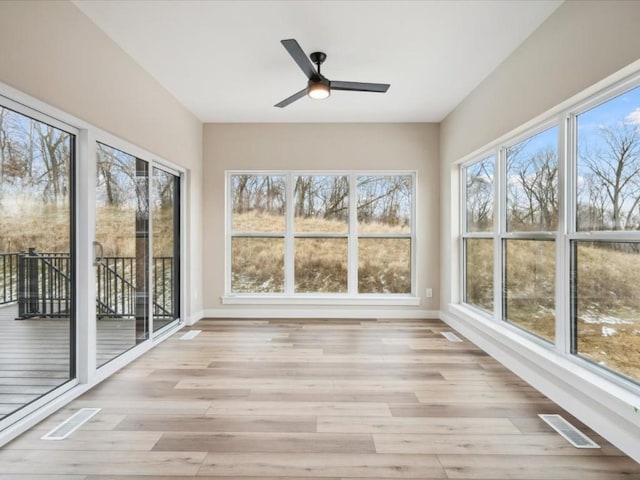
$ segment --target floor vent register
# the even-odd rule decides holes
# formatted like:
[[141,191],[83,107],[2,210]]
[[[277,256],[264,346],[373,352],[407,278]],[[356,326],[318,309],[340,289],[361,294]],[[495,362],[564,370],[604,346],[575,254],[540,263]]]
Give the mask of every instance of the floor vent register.
[[561,416],[556,414],[540,414],[539,417],[549,425],[576,448],[599,448],[601,447]]
[[101,410],[100,408],[82,408],[70,417],[41,438],[43,440],[62,440],[66,438],[79,428]]

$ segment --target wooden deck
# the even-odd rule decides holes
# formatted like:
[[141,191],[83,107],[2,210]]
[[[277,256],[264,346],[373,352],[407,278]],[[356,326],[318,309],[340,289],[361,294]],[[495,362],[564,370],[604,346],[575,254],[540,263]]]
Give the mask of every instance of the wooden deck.
[[[66,382],[70,376],[70,332],[68,319],[40,319],[16,320],[18,315],[17,304],[0,307],[0,419]],[[99,320],[97,328],[97,364],[102,365],[119,354],[135,346],[134,320]]]
[[[192,340],[180,340],[183,330],[0,450],[0,480],[125,480],[167,478],[174,480],[192,478],[237,480],[314,479],[429,479],[612,480],[640,478],[640,466],[468,342],[450,343],[439,332],[451,330],[440,321],[274,320],[203,320],[192,328],[204,331]],[[561,413],[603,447],[597,450],[575,449],[537,417],[537,413]],[[43,441],[40,437],[81,407],[102,407],[100,412],[65,441]]]

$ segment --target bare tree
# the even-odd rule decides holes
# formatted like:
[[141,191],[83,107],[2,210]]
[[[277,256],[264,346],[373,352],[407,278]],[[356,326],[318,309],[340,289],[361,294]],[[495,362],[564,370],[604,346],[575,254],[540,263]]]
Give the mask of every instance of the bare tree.
[[136,170],[136,158],[133,156],[108,146],[102,144],[98,144],[97,157],[97,162],[98,186],[103,192],[106,205],[111,206],[122,206],[127,200],[131,198],[131,190],[137,181]]
[[68,143],[70,139],[69,135],[59,130],[47,125],[37,122],[35,125],[42,163],[43,163],[44,171],[41,177],[44,184],[43,192],[44,194],[44,199],[56,203],[68,195],[68,187],[67,182],[70,156]]
[[523,142],[509,149],[507,154],[508,208],[508,221],[510,229],[528,230],[532,228],[538,228],[549,231],[556,229],[558,214],[558,175],[557,152],[553,147],[532,150],[527,148],[529,142]]
[[615,230],[638,228],[633,221],[637,215],[640,202],[640,134],[636,125],[622,124],[624,125],[604,127],[599,128],[601,144],[598,148],[591,150],[586,147],[579,148],[580,156],[579,161],[587,170],[586,178],[589,186],[588,195],[588,201],[591,208],[597,207],[601,210],[599,217],[609,217],[611,221],[604,221],[598,228],[611,228]]
[[295,216],[307,218],[321,218],[327,220],[346,220],[348,213],[348,198],[349,190],[348,177],[327,175],[329,176],[317,175],[319,176],[297,176],[294,188],[295,208]]
[[254,211],[262,214],[283,215],[285,206],[285,196],[284,177],[280,176],[242,175],[233,175],[232,180],[233,212],[238,214]]
[[491,230],[493,222],[494,188],[494,169],[493,158],[489,161],[486,160],[475,164],[466,169],[466,198],[467,228],[471,231],[482,231]]
[[410,220],[411,194],[411,176],[364,176],[358,178],[358,191],[357,214],[359,222],[367,223],[378,222],[395,226],[408,226]]

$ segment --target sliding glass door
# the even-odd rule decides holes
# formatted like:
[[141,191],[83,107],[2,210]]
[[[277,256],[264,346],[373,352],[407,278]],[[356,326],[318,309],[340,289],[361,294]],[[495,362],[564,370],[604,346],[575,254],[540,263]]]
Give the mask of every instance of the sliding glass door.
[[101,366],[140,343],[148,339],[151,331],[156,331],[179,319],[180,177],[164,169],[153,167],[145,160],[102,143],[97,144],[96,225],[95,261],[97,285],[96,309],[97,327],[97,366]]
[[[180,174],[167,167],[157,166],[148,155],[135,148],[116,147],[103,143],[87,144],[87,137],[75,128],[0,95],[0,432],[75,386],[82,377],[92,382],[94,357],[98,368],[177,323],[180,316]],[[92,221],[96,223],[93,259],[86,257]],[[95,185],[95,218],[92,205],[83,205],[76,210],[76,199],[94,196]],[[96,153],[94,159],[76,158],[76,151],[91,151],[94,145]],[[95,160],[96,176],[90,179],[84,175],[93,168]],[[86,297],[95,282],[96,296]],[[94,345],[92,312],[96,312]],[[76,255],[76,241],[81,247]]]
[[96,272],[96,310],[97,366],[102,365],[147,339],[149,334],[149,165],[146,161],[112,147],[98,143],[97,150],[96,220],[95,262]]
[[73,205],[73,171],[75,159],[75,137],[71,128],[0,98],[0,428],[4,423],[2,419],[32,403],[75,377],[74,262],[72,213]]
[[177,320],[179,316],[180,304],[179,293],[180,247],[179,237],[180,233],[180,177],[163,169],[155,167],[153,171],[152,193],[153,253],[152,271],[153,281],[152,297],[153,301],[153,328],[154,332]]

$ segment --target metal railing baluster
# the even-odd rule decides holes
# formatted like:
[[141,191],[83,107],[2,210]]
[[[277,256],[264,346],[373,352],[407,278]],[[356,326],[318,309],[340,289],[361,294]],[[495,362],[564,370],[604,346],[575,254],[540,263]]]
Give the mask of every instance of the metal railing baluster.
[[[67,253],[41,253],[31,248],[26,252],[0,254],[0,304],[14,302],[18,302],[18,314],[21,319],[36,317],[67,317],[71,308],[70,283],[71,261]],[[135,257],[104,257],[102,263],[96,267],[96,284],[97,288],[96,309],[99,316],[118,317],[135,315]],[[154,257],[153,262],[153,297],[154,315],[161,317],[172,317],[172,302],[174,297],[172,275],[173,257]]]

